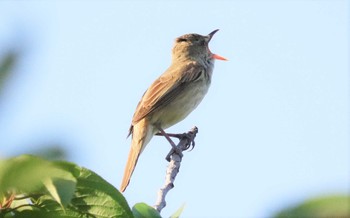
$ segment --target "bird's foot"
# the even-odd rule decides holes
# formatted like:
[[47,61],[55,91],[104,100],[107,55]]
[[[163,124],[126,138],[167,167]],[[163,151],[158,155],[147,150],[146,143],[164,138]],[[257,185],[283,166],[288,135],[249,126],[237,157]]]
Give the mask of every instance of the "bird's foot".
[[[195,140],[194,142],[195,135],[190,133],[175,134],[171,133],[167,133],[167,136],[177,138],[181,141],[183,140],[187,140],[186,141],[185,143],[178,143],[182,145],[181,148],[177,146],[176,145],[176,149],[171,149],[171,150],[166,157],[166,159],[169,163],[170,159],[171,155],[172,155],[175,153],[179,155],[180,157],[184,157],[183,156],[182,152],[191,148],[191,151],[195,146]],[[161,135],[161,133],[158,134]]]
[[[195,135],[190,132],[186,133],[181,133],[177,134],[171,133],[165,133],[170,137],[171,137],[179,139],[180,141],[183,140],[187,140],[187,144],[186,142],[184,147],[183,145],[182,151],[188,150],[190,147],[192,151],[195,146],[195,140],[194,142]],[[158,132],[160,133],[156,133],[156,135],[161,136],[163,136],[162,133]]]
[[[180,134],[166,133],[165,132],[162,128],[158,127],[159,132],[154,135],[160,135],[165,137],[171,145],[172,147],[171,151],[170,151],[166,157],[166,159],[169,163],[171,157],[174,153],[178,154],[180,158],[184,157],[182,152],[191,148],[191,150],[195,147],[195,143],[194,138],[195,138],[197,133],[198,133],[198,129],[197,127],[193,127],[190,132]],[[178,146],[177,147],[173,141],[172,141],[170,137],[174,137],[179,139],[180,141]]]

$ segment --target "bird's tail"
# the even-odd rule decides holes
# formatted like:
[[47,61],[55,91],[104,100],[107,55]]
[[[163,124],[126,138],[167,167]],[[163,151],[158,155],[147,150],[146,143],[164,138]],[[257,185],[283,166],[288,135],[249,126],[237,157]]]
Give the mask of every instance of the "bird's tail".
[[146,146],[153,136],[154,135],[154,131],[151,125],[149,125],[148,121],[145,119],[143,119],[133,127],[132,139],[131,146],[129,153],[128,158],[125,169],[124,174],[120,188],[120,192],[124,192],[128,185],[140,155]]

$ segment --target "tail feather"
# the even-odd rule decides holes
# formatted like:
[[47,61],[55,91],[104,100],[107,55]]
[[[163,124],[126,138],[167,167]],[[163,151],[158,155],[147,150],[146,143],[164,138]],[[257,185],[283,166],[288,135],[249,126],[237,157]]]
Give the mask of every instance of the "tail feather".
[[137,162],[141,152],[141,147],[140,145],[138,149],[137,147],[132,145],[128,156],[128,160],[126,165],[122,182],[120,189],[121,192],[124,192],[130,181],[130,179],[136,166]]
[[146,146],[153,136],[154,132],[152,126],[148,124],[147,120],[143,118],[139,123],[134,126],[133,125],[132,137],[132,141],[130,150],[124,173],[124,174],[120,188],[120,192],[124,192],[128,185],[137,163],[140,155]]

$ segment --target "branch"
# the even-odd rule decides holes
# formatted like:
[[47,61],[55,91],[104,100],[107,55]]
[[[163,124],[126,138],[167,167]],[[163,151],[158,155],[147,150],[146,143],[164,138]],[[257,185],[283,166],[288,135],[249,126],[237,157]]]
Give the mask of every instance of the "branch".
[[[166,203],[165,198],[169,190],[173,188],[175,179],[179,171],[182,159],[182,154],[183,153],[179,154],[172,149],[171,150],[166,159],[170,158],[170,162],[167,168],[165,179],[165,183],[163,187],[158,191],[158,197],[156,203],[153,207],[159,212],[166,206]],[[198,128],[194,126],[191,130],[186,133],[182,134],[167,134],[171,137],[175,137],[181,139],[176,147],[182,151],[189,149],[192,144],[192,150],[194,147],[194,140],[198,132]]]

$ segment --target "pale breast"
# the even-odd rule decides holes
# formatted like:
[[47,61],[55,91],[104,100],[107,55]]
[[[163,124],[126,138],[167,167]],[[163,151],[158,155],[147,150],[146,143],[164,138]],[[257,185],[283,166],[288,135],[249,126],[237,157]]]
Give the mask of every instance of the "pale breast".
[[211,72],[207,72],[202,74],[196,81],[187,85],[178,95],[174,100],[160,110],[154,113],[151,118],[151,122],[160,125],[164,129],[165,129],[181,121],[185,118],[197,107],[204,97],[209,89]]

